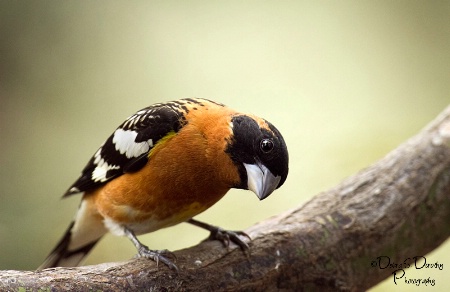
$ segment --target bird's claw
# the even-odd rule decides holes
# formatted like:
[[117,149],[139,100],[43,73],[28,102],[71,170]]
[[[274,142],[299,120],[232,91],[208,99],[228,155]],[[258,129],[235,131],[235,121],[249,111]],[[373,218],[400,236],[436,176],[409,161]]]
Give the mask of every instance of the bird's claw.
[[241,249],[245,251],[249,249],[249,247],[247,243],[241,239],[240,238],[239,236],[243,236],[249,238],[247,239],[251,240],[250,236],[244,232],[242,231],[235,231],[225,230],[219,227],[216,227],[216,228],[212,230],[208,239],[213,240],[218,240],[222,242],[222,243],[225,247],[229,247],[230,242],[232,242],[238,245]]
[[177,259],[175,254],[165,249],[163,250],[151,250],[147,247],[145,246],[141,246],[143,247],[139,248],[138,255],[140,257],[148,258],[156,262],[157,267],[158,266],[160,261],[170,268],[171,269],[178,271],[178,268],[168,257],[174,258],[176,262]]

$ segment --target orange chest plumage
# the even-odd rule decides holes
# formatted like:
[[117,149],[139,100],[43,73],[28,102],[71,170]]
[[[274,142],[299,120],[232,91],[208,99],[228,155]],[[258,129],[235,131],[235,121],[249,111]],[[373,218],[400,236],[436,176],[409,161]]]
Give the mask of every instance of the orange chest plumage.
[[[150,219],[163,222],[167,225],[172,225],[186,220],[207,209],[224,196],[228,190],[239,182],[239,174],[229,155],[225,152],[226,141],[222,139],[225,135],[219,131],[230,131],[226,120],[221,120],[211,115],[210,122],[214,122],[216,126],[192,123],[188,124],[177,133],[170,135],[160,143],[156,144],[149,155],[149,160],[145,166],[137,172],[125,174],[109,182],[101,188],[87,195],[92,195],[95,203],[100,214],[119,223],[136,223],[145,221]],[[208,118],[201,121],[208,122]]]

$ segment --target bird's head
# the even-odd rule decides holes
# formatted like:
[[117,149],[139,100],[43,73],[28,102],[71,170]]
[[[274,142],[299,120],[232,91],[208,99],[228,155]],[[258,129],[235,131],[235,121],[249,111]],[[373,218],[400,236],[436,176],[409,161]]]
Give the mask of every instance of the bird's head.
[[227,150],[239,170],[240,180],[240,184],[235,188],[247,189],[253,191],[261,201],[269,196],[273,191],[283,185],[288,175],[288,151],[284,140],[280,132],[270,123],[260,118],[247,115],[236,115],[231,118],[232,137]]

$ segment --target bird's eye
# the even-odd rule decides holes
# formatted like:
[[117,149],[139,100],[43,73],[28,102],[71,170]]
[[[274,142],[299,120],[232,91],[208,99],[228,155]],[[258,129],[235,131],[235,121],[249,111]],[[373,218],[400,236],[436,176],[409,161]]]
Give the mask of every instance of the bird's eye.
[[270,139],[263,139],[262,141],[261,139],[260,146],[261,150],[265,153],[268,153],[273,150],[274,146],[274,144],[272,140]]

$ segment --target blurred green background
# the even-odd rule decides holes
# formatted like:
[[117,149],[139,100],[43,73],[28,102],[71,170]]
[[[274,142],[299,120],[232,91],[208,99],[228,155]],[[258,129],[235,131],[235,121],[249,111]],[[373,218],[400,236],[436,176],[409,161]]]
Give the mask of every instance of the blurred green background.
[[[233,190],[221,201],[197,218],[231,229],[243,229],[259,221],[305,202],[314,195],[374,162],[416,133],[445,108],[450,99],[450,1],[107,1],[0,1],[0,269],[35,269],[57,242],[76,211],[80,196],[59,200],[62,194],[75,179],[96,149],[128,115],[152,103],[187,97],[204,97],[219,101],[241,111],[257,114],[273,122],[284,135],[290,151],[290,173],[286,184],[262,203],[250,192]],[[175,250],[195,244],[207,236],[206,232],[187,224],[183,224],[141,237],[151,248]],[[128,239],[106,236],[88,258],[86,264],[129,259],[136,253]],[[444,263],[444,270],[408,271],[407,277],[436,278],[435,291],[450,289],[450,278],[445,276],[450,260],[450,246],[448,242],[428,256],[429,261]],[[423,288],[400,283],[396,286],[390,278],[373,290],[394,289],[410,290]]]

